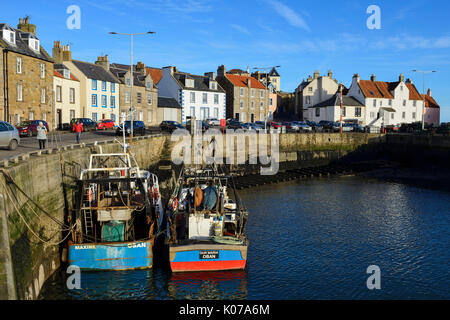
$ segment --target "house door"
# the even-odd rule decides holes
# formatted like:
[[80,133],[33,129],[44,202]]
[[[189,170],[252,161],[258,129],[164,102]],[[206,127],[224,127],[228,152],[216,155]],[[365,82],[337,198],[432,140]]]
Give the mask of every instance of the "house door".
[[62,111],[61,109],[57,109],[57,127],[60,131],[62,128]]
[[235,115],[235,119],[239,120],[239,113],[236,113]]
[[253,124],[254,120],[254,115],[252,112],[251,117],[251,121]]

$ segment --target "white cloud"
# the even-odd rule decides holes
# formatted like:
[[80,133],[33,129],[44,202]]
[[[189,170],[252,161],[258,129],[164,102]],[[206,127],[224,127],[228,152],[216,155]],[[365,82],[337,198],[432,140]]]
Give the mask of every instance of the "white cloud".
[[250,33],[248,29],[240,25],[235,24],[231,24],[230,26],[239,32],[242,33],[249,35],[250,35]]
[[281,17],[283,17],[290,25],[303,29],[307,31],[311,31],[311,30],[305,21],[300,15],[290,8],[284,4],[277,0],[267,0],[267,1]]

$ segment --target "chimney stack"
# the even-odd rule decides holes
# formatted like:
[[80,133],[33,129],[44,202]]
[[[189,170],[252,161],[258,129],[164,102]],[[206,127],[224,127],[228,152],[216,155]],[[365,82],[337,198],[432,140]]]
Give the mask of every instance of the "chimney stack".
[[353,78],[356,79],[356,80],[359,84],[360,81],[360,78],[358,73],[357,73],[355,74],[354,74]]
[[102,66],[106,71],[109,71],[110,64],[108,59],[108,55],[107,54],[103,57],[104,56],[98,56],[98,58],[95,64],[98,65]]
[[328,76],[331,80],[333,75],[333,74],[331,70],[329,70],[328,72]]
[[317,69],[314,73],[314,79],[318,79],[320,75],[319,71]]
[[54,46],[52,50],[52,54],[54,62],[58,64],[60,64],[64,62],[65,61],[71,61],[71,53],[69,45],[68,45],[61,47],[61,41],[57,40],[59,41],[54,41]]
[[211,80],[215,80],[216,76],[215,77],[215,72],[208,72],[203,74]]
[[427,92],[427,94],[430,98],[431,96],[431,89],[429,88]]
[[404,80],[404,75],[402,74],[400,74],[399,79],[400,82],[403,82]]
[[219,66],[217,72],[217,76],[224,77],[226,73],[226,70],[224,65],[220,65],[222,66]]
[[146,71],[145,64],[142,62],[137,62],[136,69],[136,71],[137,73],[145,75],[145,69]]
[[22,30],[20,31],[31,33],[35,35],[36,37],[36,26],[32,24],[29,24],[29,16],[28,16],[23,19],[19,18],[19,23],[17,27],[17,29]]
[[371,77],[371,81],[374,81],[372,82],[376,81],[376,77],[373,73],[372,75]]

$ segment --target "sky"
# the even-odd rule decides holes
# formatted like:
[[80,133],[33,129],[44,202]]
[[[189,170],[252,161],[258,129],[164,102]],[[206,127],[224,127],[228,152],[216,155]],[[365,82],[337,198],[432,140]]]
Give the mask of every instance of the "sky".
[[[236,68],[253,70],[280,65],[281,91],[293,92],[299,84],[316,70],[325,76],[331,69],[334,77],[349,88],[353,74],[358,73],[362,79],[369,79],[373,73],[379,81],[397,81],[400,74],[412,79],[419,91],[423,92],[423,75],[411,70],[434,70],[438,72],[426,75],[426,89],[431,88],[433,97],[441,107],[441,121],[450,123],[450,25],[448,18],[450,2],[421,0],[401,1],[358,1],[240,0],[70,0],[50,1],[24,0],[19,3],[14,1],[3,1],[0,21],[16,27],[20,17],[30,16],[30,23],[37,25],[37,34],[44,48],[51,54],[54,40],[60,40],[62,44],[70,44],[73,59],[94,62],[98,56],[108,54],[111,62],[130,64],[130,37],[111,35],[107,32],[135,33],[150,31],[157,32],[152,35],[143,35],[134,37],[133,56],[134,62],[141,61],[151,67],[177,66],[178,70],[195,74],[216,71],[218,66],[224,64],[227,70]],[[68,7],[74,5],[80,7],[80,29],[67,28],[67,20],[71,20],[72,11],[67,13]],[[379,8],[379,16],[373,16],[375,12],[367,9],[374,5]],[[368,28],[376,21],[380,22],[377,28]]]

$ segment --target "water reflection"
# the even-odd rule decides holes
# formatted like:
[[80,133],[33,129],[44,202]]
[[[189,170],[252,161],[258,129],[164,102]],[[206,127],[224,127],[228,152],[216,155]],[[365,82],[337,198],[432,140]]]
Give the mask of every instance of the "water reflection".
[[174,299],[199,299],[203,300],[222,299],[247,299],[247,289],[246,272],[241,270],[237,271],[215,272],[206,272],[172,273],[169,286],[170,297]]

